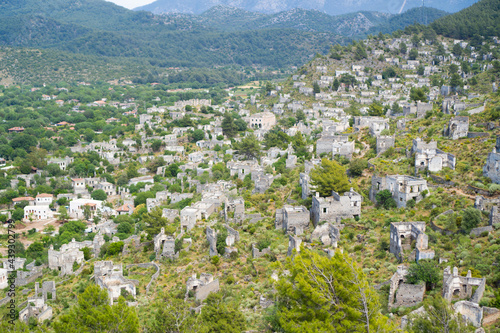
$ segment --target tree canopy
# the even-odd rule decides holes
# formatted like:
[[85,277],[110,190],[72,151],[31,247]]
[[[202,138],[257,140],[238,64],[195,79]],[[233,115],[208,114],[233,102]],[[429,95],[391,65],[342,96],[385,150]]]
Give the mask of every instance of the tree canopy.
[[320,165],[316,166],[310,173],[311,179],[311,183],[318,192],[324,197],[332,195],[332,191],[342,194],[350,189],[351,185],[346,174],[345,168],[335,161],[323,158]]

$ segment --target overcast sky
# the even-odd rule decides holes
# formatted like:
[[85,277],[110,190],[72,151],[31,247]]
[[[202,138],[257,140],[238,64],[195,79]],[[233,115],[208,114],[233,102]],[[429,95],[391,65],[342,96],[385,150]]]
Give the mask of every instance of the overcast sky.
[[155,1],[156,0],[106,0],[116,4],[130,9],[138,7],[144,5],[148,4]]

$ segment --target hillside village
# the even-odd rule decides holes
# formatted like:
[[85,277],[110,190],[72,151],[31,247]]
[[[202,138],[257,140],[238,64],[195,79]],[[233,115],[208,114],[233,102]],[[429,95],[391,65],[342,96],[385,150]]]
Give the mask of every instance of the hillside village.
[[[171,98],[160,84],[140,85],[129,82],[67,84],[59,86],[22,87],[24,97],[18,104],[9,102],[21,87],[1,87],[4,123],[0,132],[2,222],[6,228],[10,219],[14,220],[19,254],[14,263],[5,258],[0,273],[0,312],[7,313],[8,272],[15,270],[19,319],[34,327],[51,329],[51,324],[77,303],[78,296],[90,283],[108,291],[109,303],[114,305],[123,295],[129,307],[137,307],[141,329],[147,333],[157,309],[154,304],[166,294],[177,295],[194,313],[202,312],[208,295],[219,292],[242,311],[248,331],[275,331],[266,319],[275,305],[278,281],[288,275],[282,263],[307,249],[332,257],[338,252],[348,253],[380,297],[381,312],[403,332],[428,298],[440,295],[479,332],[496,332],[500,326],[499,211],[500,180],[499,63],[494,60],[500,46],[499,37],[480,45],[436,36],[424,28],[408,33],[380,34],[344,47],[334,46],[328,55],[319,55],[282,82],[260,82],[223,91],[182,90],[183,98]],[[408,276],[414,265],[429,261],[439,270],[439,281],[429,284],[412,281]],[[319,189],[327,169],[336,168],[348,177],[337,192]],[[0,253],[7,258],[7,236],[1,239]],[[28,109],[15,117],[17,107]],[[88,101],[75,98],[83,92]]]

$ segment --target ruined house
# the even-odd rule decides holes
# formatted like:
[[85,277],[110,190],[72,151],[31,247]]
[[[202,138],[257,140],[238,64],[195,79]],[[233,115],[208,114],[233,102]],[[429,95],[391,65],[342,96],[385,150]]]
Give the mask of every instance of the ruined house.
[[154,237],[153,241],[154,245],[155,254],[157,259],[160,259],[160,257],[174,258],[178,258],[178,253],[175,253],[175,241],[174,237],[165,234],[164,228],[162,226],[160,233]]
[[423,118],[426,114],[428,111],[432,111],[433,107],[433,103],[425,103],[418,101],[417,101],[416,105],[412,105],[404,106],[403,108],[403,112],[404,116],[406,116],[410,114],[415,114],[417,118]]
[[376,153],[379,154],[383,153],[389,149],[389,148],[394,147],[395,143],[395,137],[393,136],[377,136],[376,139]]
[[50,269],[58,270],[62,273],[60,275],[73,274],[73,265],[75,262],[79,265],[83,264],[84,258],[84,253],[80,250],[85,246],[81,246],[73,239],[70,243],[62,245],[59,251],[54,250],[53,245],[51,245],[48,251],[48,260]]
[[29,318],[33,317],[39,322],[43,322],[44,320],[48,320],[52,318],[53,313],[52,308],[45,303],[45,299],[42,297],[37,297],[35,294],[35,297],[28,297],[27,306],[23,309],[19,311],[19,319],[27,324]]
[[326,223],[322,225],[317,225],[312,234],[310,240],[312,241],[317,240],[321,241],[322,244],[326,246],[331,246],[335,248],[337,247],[337,244],[340,239],[340,229],[330,223]]
[[500,184],[500,135],[496,139],[496,143],[493,151],[489,153],[486,162],[485,166],[483,168],[483,176],[490,178],[493,183]]
[[465,116],[458,116],[451,119],[447,127],[445,127],[444,132],[444,136],[447,136],[454,140],[468,136],[469,126],[469,117]]
[[419,138],[415,138],[413,142],[411,153],[415,155],[415,170],[418,171],[426,168],[432,172],[437,172],[441,171],[445,167],[455,170],[456,159],[453,154],[446,153],[437,148],[437,141],[432,141],[428,143]]
[[412,307],[423,301],[425,290],[425,284],[410,284],[406,283],[406,277],[408,273],[407,266],[400,265],[390,280],[390,285],[388,307],[389,309],[395,307]]
[[207,226],[206,231],[207,242],[209,243],[209,257],[216,256],[219,254],[217,250],[217,231]]
[[[486,278],[475,278],[471,276],[471,271],[469,270],[466,276],[459,275],[457,267],[453,267],[453,272],[449,266],[444,270],[443,277],[443,290],[442,295],[449,303],[454,299],[464,299],[466,298],[475,303],[479,303],[485,290],[486,282]],[[473,287],[478,287],[473,295],[472,293]]]
[[208,273],[202,273],[199,279],[197,279],[195,274],[188,278],[186,285],[186,299],[189,292],[192,291],[194,292],[195,299],[201,301],[207,298],[210,293],[219,291],[219,279],[213,279],[213,275]]
[[376,202],[376,194],[383,190],[389,190],[391,193],[393,198],[396,202],[398,208],[406,207],[406,203],[410,200],[420,201],[423,197],[422,192],[428,190],[427,183],[425,179],[418,178],[405,175],[388,175],[385,177],[379,177],[374,175],[372,178],[372,185],[370,189],[369,197],[372,202]]
[[[428,249],[428,237],[425,233],[425,229],[426,227],[425,222],[394,222],[390,224],[390,253],[393,253],[400,262],[402,262],[405,256],[404,251],[410,251],[412,241],[416,241],[415,250],[415,259],[417,262],[422,259],[430,259],[434,258],[434,250]],[[413,251],[410,258],[413,259]]]
[[289,235],[289,245],[287,255],[290,256],[293,254],[293,250],[296,250],[296,252],[300,252],[300,246],[302,242],[302,240],[300,237]]
[[346,192],[342,195],[332,191],[332,196],[328,197],[320,197],[318,192],[312,199],[311,218],[315,227],[322,221],[330,222],[338,225],[342,219],[355,218],[361,216],[361,210],[362,196],[351,188],[350,191]]
[[123,293],[127,293],[135,297],[136,295],[136,285],[138,281],[125,279],[123,275],[123,269],[122,264],[118,264],[114,265],[112,261],[96,261],[94,264],[94,277],[96,284],[102,288],[107,290],[110,301],[110,305],[113,305],[114,300],[117,300]]
[[349,135],[332,135],[324,136],[319,139],[316,144],[316,154],[331,153],[333,156],[338,155],[346,158],[351,159],[355,148],[354,143],[349,141]]
[[39,282],[35,282],[35,296],[37,299],[40,292],[44,301],[51,300],[55,300],[56,298],[56,286],[54,281],[45,281],[42,283],[42,287],[40,291],[40,289]]
[[224,217],[226,222],[230,221],[234,221],[236,223],[242,223],[245,218],[245,206],[244,199],[242,198],[236,198],[232,199],[226,198],[225,202],[224,211]]
[[292,232],[298,235],[302,234],[304,229],[308,227],[310,218],[310,213],[305,206],[295,206],[285,205],[284,208],[276,210],[275,225],[275,229],[282,229],[286,232]]

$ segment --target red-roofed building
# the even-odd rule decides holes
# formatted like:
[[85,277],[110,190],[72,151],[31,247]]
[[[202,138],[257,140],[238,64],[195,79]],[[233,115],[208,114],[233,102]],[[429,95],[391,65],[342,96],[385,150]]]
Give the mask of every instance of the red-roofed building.
[[13,198],[12,200],[14,205],[15,205],[24,201],[26,201],[30,204],[28,205],[34,205],[35,201],[35,198],[29,196],[27,197],[21,197]]
[[8,128],[8,132],[13,133],[13,132],[20,133],[24,131],[24,127],[13,127],[9,129]]

